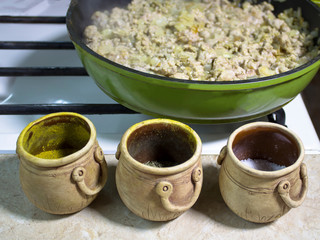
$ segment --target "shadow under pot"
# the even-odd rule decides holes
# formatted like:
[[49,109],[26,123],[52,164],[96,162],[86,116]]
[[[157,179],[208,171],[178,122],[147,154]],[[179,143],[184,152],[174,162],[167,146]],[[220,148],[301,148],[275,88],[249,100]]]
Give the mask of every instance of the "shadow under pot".
[[20,180],[21,186],[28,199],[37,207],[46,212],[54,214],[68,214],[80,211],[91,203],[96,197],[105,184],[107,179],[107,166],[102,149],[100,148],[96,139],[96,131],[94,126],[90,120],[79,114],[73,113],[54,113],[43,117],[29,124],[21,133],[17,141],[17,148],[16,150],[20,160]]
[[232,211],[242,218],[252,222],[261,223],[271,222],[279,218],[288,212],[291,208],[295,208],[301,205],[306,196],[308,184],[306,165],[302,163],[304,156],[304,148],[300,139],[290,130],[278,124],[262,122],[258,122],[245,125],[237,129],[229,137],[227,145],[222,149],[218,159],[218,164],[222,165],[219,174],[219,185],[222,196],[225,202]]
[[198,198],[201,190],[203,178],[201,159],[201,150],[202,144],[200,139],[196,132],[186,125],[176,121],[164,119],[153,119],[138,123],[127,130],[120,142],[116,156],[119,161],[116,171],[116,183],[119,194],[124,204],[135,214],[145,219],[155,221],[167,221],[176,218],[186,211],[191,208]]

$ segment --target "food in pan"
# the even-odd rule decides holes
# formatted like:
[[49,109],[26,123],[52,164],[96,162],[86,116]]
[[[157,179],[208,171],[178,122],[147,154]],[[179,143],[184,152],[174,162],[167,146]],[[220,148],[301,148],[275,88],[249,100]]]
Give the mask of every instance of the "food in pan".
[[192,80],[223,81],[243,80],[268,76],[282,73],[295,68],[311,60],[320,53],[320,43],[318,29],[309,30],[308,25],[301,15],[301,9],[288,9],[276,16],[272,12],[274,8],[271,4],[265,2],[256,5],[246,2],[241,5],[225,0],[134,0],[125,8],[116,7],[108,11],[96,11],[92,17],[93,24],[86,27],[84,33],[86,44],[94,51],[108,59],[128,67],[141,71],[173,78]]

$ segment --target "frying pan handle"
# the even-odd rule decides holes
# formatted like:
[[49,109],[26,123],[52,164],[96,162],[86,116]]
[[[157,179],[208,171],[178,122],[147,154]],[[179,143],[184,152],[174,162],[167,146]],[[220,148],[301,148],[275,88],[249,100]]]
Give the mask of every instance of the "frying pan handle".
[[160,196],[162,205],[167,211],[172,212],[183,212],[189,209],[194,205],[197,200],[200,193],[202,184],[200,180],[202,179],[202,169],[199,167],[197,167],[193,170],[192,175],[192,180],[195,186],[193,195],[191,198],[190,202],[186,205],[182,206],[178,206],[171,202],[169,199],[173,192],[173,186],[170,182],[166,181],[162,181],[157,184],[156,187],[156,193]]
[[107,180],[107,163],[106,163],[102,149],[99,147],[97,147],[94,154],[94,158],[96,162],[100,165],[101,171],[101,178],[99,182],[95,188],[94,189],[90,189],[86,184],[84,180],[86,175],[86,169],[83,167],[78,167],[73,170],[72,174],[72,178],[77,184],[77,185],[82,192],[89,196],[95,195],[96,194],[100,192],[104,186]]
[[302,182],[302,186],[301,191],[299,195],[300,196],[298,200],[294,200],[291,198],[289,193],[290,189],[290,182],[286,180],[281,181],[278,186],[278,191],[282,199],[286,204],[288,207],[293,208],[299,207],[305,199],[308,187],[308,182],[307,169],[305,164],[303,162],[300,168],[300,174]]

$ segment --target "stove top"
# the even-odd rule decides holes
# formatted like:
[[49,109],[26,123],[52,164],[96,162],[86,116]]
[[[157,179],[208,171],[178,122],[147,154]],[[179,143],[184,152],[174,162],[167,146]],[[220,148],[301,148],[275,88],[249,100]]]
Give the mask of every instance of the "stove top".
[[[0,77],[0,104],[81,104],[85,103],[96,104],[117,104],[102,92],[88,76],[61,76],[23,77]],[[81,63],[74,50],[23,50],[0,50],[0,68],[8,67],[82,67]],[[141,114],[103,114],[101,115],[86,115],[94,124],[97,130],[97,135],[99,143],[103,149],[105,154],[114,154],[123,133],[134,124],[152,117]],[[1,34],[0,41],[46,41],[61,42],[70,41],[65,24],[16,24],[0,23],[0,32],[6,34]],[[320,143],[302,99],[300,95],[284,108],[286,115],[286,125],[300,137],[305,146],[307,153],[320,153]],[[69,2],[68,0],[46,0],[42,1],[28,0],[13,1],[4,0],[0,1],[0,15],[22,16],[65,16]],[[245,123],[211,125],[205,125],[189,124],[199,134],[203,142],[203,154],[217,154],[226,143],[229,136],[235,129]],[[16,141],[19,134],[28,123],[42,116],[28,114],[30,115],[0,115],[0,153],[14,153]],[[268,121],[267,116],[253,121]]]

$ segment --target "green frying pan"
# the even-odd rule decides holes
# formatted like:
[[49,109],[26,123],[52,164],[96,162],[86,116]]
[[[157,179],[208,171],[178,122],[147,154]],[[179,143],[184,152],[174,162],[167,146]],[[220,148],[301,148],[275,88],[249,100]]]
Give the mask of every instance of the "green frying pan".
[[[67,27],[71,38],[86,70],[100,88],[113,99],[126,107],[136,111],[156,117],[165,117],[191,123],[221,123],[241,121],[252,119],[269,114],[281,108],[295,98],[311,81],[320,67],[320,55],[303,65],[288,72],[272,76],[241,81],[221,82],[194,81],[169,78],[141,72],[121,65],[111,61],[95,53],[85,45],[82,35],[85,27],[90,24],[90,18],[94,11],[108,9],[118,6],[125,7],[131,0],[72,0],[67,15]],[[276,14],[288,8],[296,8],[301,7],[304,19],[309,22],[311,28],[320,27],[320,8],[314,3],[309,0],[289,0],[285,1],[270,1],[274,5]]]

